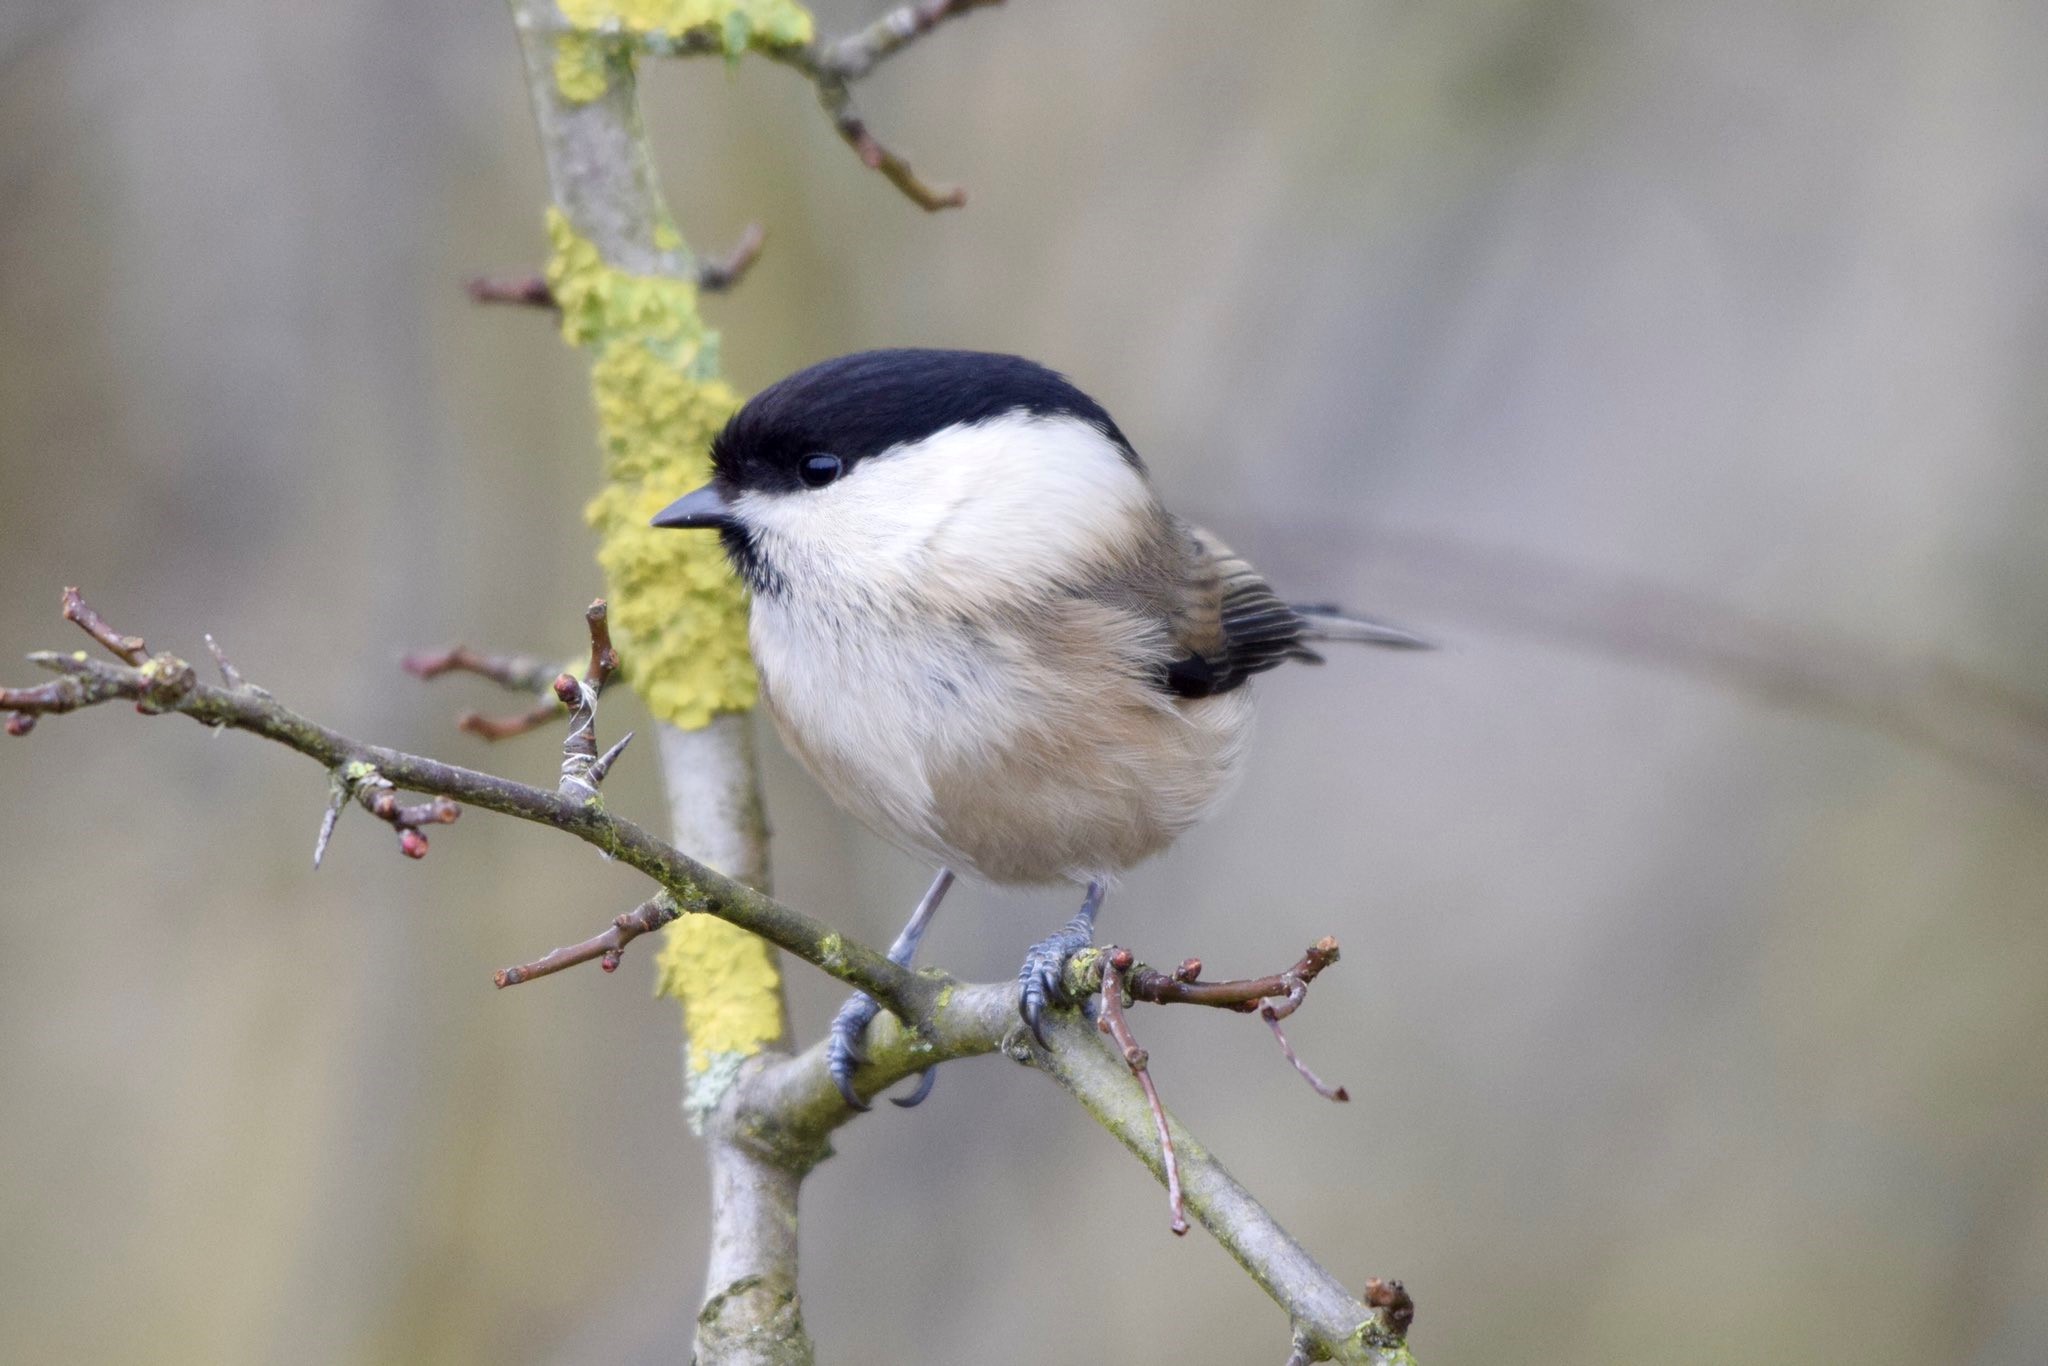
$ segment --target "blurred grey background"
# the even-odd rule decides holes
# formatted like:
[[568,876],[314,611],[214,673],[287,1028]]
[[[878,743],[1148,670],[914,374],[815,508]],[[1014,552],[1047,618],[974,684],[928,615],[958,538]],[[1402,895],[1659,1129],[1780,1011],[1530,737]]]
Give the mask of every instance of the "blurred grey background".
[[[1179,507],[1226,533],[1292,595],[1369,607],[1446,643],[1430,657],[1351,656],[1268,679],[1253,773],[1226,816],[1129,882],[1105,928],[1155,959],[1265,972],[1330,931],[1348,950],[1292,1030],[1307,1060],[1361,1097],[1346,1109],[1315,1101],[1252,1021],[1183,1011],[1138,1017],[1168,1100],[1331,1268],[1408,1280],[1426,1363],[2040,1362],[2048,1329],[2048,817],[2037,723],[2047,690],[2048,5],[1467,0],[1171,5],[1017,0],[942,31],[861,87],[864,112],[931,177],[970,185],[966,211],[925,217],[855,163],[792,74],[757,61],[651,67],[651,124],[686,233],[714,251],[759,219],[769,249],[737,294],[708,304],[742,388],[845,349],[904,342],[1016,349],[1065,368],[1113,409]],[[474,813],[414,866],[359,814],[312,874],[321,775],[273,746],[107,709],[0,746],[0,1359],[28,1362],[669,1362],[684,1355],[701,1276],[704,1179],[679,1115],[678,1012],[650,996],[648,958],[495,994],[489,970],[583,935],[638,898],[637,882],[567,840]],[[490,751],[448,723],[493,694],[399,675],[401,649],[450,641],[571,651],[597,579],[579,509],[597,477],[582,365],[540,316],[468,305],[466,273],[538,263],[543,186],[507,15],[495,3],[17,0],[0,11],[0,632],[6,653],[79,643],[55,610],[73,582],[120,626],[191,655],[205,630],[291,704],[353,732],[538,779],[552,771],[547,738]],[[1159,1361],[1280,1361],[1285,1324],[1211,1241],[1170,1239],[1153,1183],[1045,1081],[990,1059],[947,1068],[929,1105],[857,1124],[807,1189],[804,1309],[828,1362],[1084,1362],[1104,1322]],[[769,760],[779,891],[873,941],[887,939],[926,875],[857,832],[775,750]],[[1064,897],[963,892],[937,926],[931,959],[988,978],[1067,912]],[[840,993],[799,969],[793,1008],[814,1038]],[[655,818],[653,765],[627,760],[614,802]],[[842,1],[822,15],[841,31],[883,7]]]

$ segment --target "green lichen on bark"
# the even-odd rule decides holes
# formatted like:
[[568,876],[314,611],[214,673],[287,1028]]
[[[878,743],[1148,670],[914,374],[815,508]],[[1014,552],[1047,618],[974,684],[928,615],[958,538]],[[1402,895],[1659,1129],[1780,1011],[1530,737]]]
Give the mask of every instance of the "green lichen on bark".
[[563,17],[576,28],[593,32],[628,34],[644,38],[675,40],[695,30],[707,29],[717,33],[726,52],[736,54],[746,48],[783,48],[810,43],[815,30],[809,10],[791,0],[558,0]]

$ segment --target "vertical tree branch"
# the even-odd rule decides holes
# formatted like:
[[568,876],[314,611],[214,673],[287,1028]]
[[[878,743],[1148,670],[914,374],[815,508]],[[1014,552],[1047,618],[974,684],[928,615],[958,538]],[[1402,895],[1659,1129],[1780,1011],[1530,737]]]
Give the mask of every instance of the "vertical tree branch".
[[[609,446],[649,431],[635,413],[617,411],[616,395],[661,383],[683,391],[707,426],[734,400],[708,362],[694,308],[694,267],[663,201],[639,110],[630,46],[568,29],[553,0],[510,0],[560,230],[550,282],[564,313],[564,334],[595,349],[593,379]],[[709,1143],[715,1227],[696,1357],[703,1363],[808,1362],[812,1356],[795,1299],[797,1175],[762,1163],[709,1121],[747,1054],[784,1046],[787,1029],[779,970],[767,944],[708,917],[687,917],[669,930],[672,952],[663,953],[664,983],[682,998],[692,1039],[687,1076],[691,1114]],[[647,640],[625,639],[628,674],[661,720],[658,735],[677,845],[719,870],[765,891],[767,855],[749,717],[728,704],[752,683],[718,677],[684,697],[663,660],[634,661]],[[592,513],[609,537],[646,522],[645,503],[683,490],[634,487],[608,490],[614,505]],[[744,655],[743,612],[693,613],[723,635],[718,656]],[[622,333],[604,289],[638,291],[624,314],[644,318],[653,299],[659,325],[642,333]],[[609,583],[622,631],[632,633],[635,583]],[[586,278],[566,278],[565,261],[587,244],[599,259],[578,264]],[[628,384],[606,392],[605,368],[638,368]],[[646,684],[659,669],[670,692],[650,692]],[[563,60],[578,63],[579,79],[565,80]],[[687,643],[679,653],[699,658],[702,640]],[[641,282],[676,282],[649,291]]]

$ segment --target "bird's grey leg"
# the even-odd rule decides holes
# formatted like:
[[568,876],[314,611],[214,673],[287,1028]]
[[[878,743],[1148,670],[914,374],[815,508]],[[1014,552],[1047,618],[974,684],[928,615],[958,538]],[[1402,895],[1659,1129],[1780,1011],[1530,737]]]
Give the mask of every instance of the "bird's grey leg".
[[[827,1049],[828,1072],[848,1106],[861,1112],[870,1108],[855,1092],[852,1079],[857,1066],[866,1059],[862,1037],[865,1029],[879,1011],[878,1003],[866,993],[856,993],[843,1004],[830,1027]],[[955,876],[950,870],[942,867],[886,955],[899,966],[910,967],[920,942]],[[893,1103],[906,1108],[919,1104],[928,1096],[935,1080],[936,1068],[925,1069],[915,1090],[908,1098],[892,1099]]]
[[1041,1021],[1043,1010],[1049,1004],[1059,1005],[1070,1003],[1061,983],[1066,962],[1076,953],[1091,945],[1094,923],[1105,896],[1106,888],[1101,880],[1090,880],[1080,909],[1062,931],[1033,946],[1028,953],[1019,973],[1020,992],[1019,1009],[1022,1017],[1042,1046],[1046,1043]]

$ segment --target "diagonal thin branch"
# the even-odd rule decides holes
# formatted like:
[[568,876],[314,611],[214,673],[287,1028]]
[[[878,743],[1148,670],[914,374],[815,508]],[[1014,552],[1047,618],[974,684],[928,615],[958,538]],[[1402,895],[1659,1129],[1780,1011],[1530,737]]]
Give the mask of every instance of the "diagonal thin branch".
[[1104,950],[1098,1026],[1116,1042],[1126,1064],[1141,1084],[1157,1132],[1161,1163],[1168,1194],[1171,1231],[1178,1236],[1188,1232],[1178,1159],[1169,1128],[1167,1116],[1150,1073],[1148,1055],[1131,1032],[1123,1009],[1124,975],[1135,963],[1130,951],[1113,946]]
[[854,106],[851,85],[871,73],[880,62],[897,53],[945,21],[1002,0],[920,0],[896,8],[862,30],[836,40],[820,40],[807,46],[770,49],[767,55],[804,75],[815,86],[820,103],[837,131],[867,167],[879,172],[917,205],[929,212],[964,206],[967,197],[963,188],[933,186],[924,181],[903,157],[887,148],[872,132]]
[[334,771],[361,765],[400,789],[428,794],[563,830],[659,882],[682,907],[707,912],[749,931],[880,1000],[892,1010],[915,1017],[943,987],[944,981],[897,966],[879,952],[702,864],[635,823],[608,813],[601,805],[570,800],[553,791],[353,739],[299,714],[258,689],[233,690],[200,682],[190,664],[168,653],[149,657],[136,666],[107,663],[77,654],[36,652],[30,662],[62,675],[54,684],[30,689],[0,689],[0,710],[36,715],[65,712],[114,700],[129,700],[151,715],[174,711],[207,725],[241,730],[278,742]]

